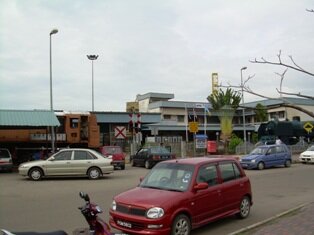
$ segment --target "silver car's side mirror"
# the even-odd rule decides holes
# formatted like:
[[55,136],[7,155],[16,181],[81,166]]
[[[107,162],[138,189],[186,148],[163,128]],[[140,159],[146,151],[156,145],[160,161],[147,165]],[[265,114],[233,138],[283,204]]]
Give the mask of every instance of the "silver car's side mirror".
[[56,160],[55,159],[54,157],[51,157],[47,160],[52,161]]

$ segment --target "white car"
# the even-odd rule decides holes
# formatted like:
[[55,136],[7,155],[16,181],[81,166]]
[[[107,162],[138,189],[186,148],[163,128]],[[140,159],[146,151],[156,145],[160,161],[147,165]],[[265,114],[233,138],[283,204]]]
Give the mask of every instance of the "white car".
[[314,163],[314,145],[313,145],[310,147],[305,151],[301,153],[299,157],[299,161],[303,163]]
[[37,181],[43,177],[54,176],[87,176],[91,179],[97,179],[104,174],[113,173],[113,165],[111,164],[112,160],[106,158],[101,154],[95,150],[75,148],[76,149],[64,149],[54,154],[46,160],[38,160],[24,163],[20,164],[19,169],[19,174],[23,176],[27,176],[33,180]]

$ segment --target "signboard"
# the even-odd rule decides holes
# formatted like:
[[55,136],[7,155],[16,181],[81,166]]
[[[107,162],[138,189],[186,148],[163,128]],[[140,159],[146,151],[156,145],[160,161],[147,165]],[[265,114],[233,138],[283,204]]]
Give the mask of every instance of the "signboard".
[[198,122],[189,122],[189,131],[194,133],[198,132]]
[[151,127],[151,135],[155,135],[154,136],[158,135],[158,127]]
[[122,126],[116,126],[114,129],[115,134],[115,138],[118,139],[125,139],[126,137],[126,127]]
[[218,92],[218,73],[212,73],[212,92],[213,94]]
[[205,135],[195,135],[195,145],[196,149],[206,149],[207,147],[207,136]]
[[314,127],[312,123],[308,122],[306,122],[303,126],[303,127],[307,132],[308,133],[312,132],[312,130]]
[[195,107],[198,108],[204,108],[205,107],[204,104],[200,103],[195,104]]
[[126,107],[127,105],[126,110],[126,112],[138,112],[139,108],[139,103],[137,102],[127,102]]

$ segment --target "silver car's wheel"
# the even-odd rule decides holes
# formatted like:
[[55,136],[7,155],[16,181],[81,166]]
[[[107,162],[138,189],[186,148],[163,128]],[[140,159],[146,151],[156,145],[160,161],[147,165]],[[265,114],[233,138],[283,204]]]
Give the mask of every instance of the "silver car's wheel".
[[183,214],[179,214],[175,219],[172,225],[171,235],[190,235],[191,227],[190,219],[185,215]]
[[265,168],[265,164],[263,162],[259,162],[257,166],[257,167],[259,170],[263,170]]
[[248,216],[250,212],[250,207],[251,205],[249,197],[245,196],[242,200],[240,204],[240,212],[237,214],[239,218],[243,219],[247,217],[248,217]]
[[34,168],[30,170],[29,175],[29,176],[32,180],[37,181],[41,179],[43,174],[41,170],[42,169],[36,168]]
[[96,179],[100,178],[101,174],[100,170],[98,168],[94,167],[92,168],[88,171],[89,180],[90,179]]

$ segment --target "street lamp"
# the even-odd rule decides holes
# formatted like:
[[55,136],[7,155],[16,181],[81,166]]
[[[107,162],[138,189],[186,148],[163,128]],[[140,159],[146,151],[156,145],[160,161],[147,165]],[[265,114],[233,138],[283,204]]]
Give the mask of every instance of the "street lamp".
[[216,140],[218,146],[219,138],[219,132],[216,132]]
[[242,111],[243,125],[244,147],[244,154],[248,153],[247,152],[246,143],[246,135],[245,118],[244,101],[244,87],[243,80],[242,71],[247,69],[247,67],[242,67],[240,71],[241,71],[241,82],[242,98]]
[[96,60],[98,57],[98,55],[87,55],[87,58],[92,61],[92,111],[94,111],[94,76],[93,61]]
[[[53,113],[53,103],[52,86],[52,49],[51,36],[54,34],[58,33],[58,29],[53,29],[50,33],[50,109]],[[54,153],[55,152],[54,139],[55,138],[54,133],[54,128],[52,125],[51,130],[51,143],[52,153]]]

